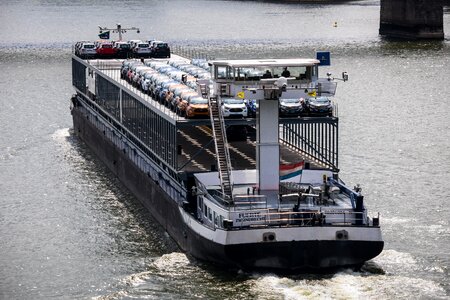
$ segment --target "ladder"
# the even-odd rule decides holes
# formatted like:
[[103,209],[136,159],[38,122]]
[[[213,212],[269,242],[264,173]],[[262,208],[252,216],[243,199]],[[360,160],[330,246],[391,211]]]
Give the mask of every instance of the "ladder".
[[209,106],[211,123],[215,146],[217,163],[217,168],[219,173],[219,177],[221,181],[221,186],[222,192],[224,196],[224,200],[228,202],[233,202],[232,187],[232,182],[231,163],[227,140],[226,135],[225,123],[217,96],[209,97]]

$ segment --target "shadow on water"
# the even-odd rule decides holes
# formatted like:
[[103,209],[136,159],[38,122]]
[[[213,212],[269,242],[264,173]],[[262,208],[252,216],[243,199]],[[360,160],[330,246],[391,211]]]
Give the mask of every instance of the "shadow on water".
[[439,40],[431,41],[407,41],[400,39],[390,38],[386,37],[382,37],[379,44],[379,54],[384,56],[395,55],[402,54],[400,55],[417,56],[446,56],[450,52],[450,48],[447,41],[437,41]]
[[84,182],[85,186],[80,190],[80,186],[73,186],[73,193],[79,193],[84,194],[85,204],[89,206],[93,209],[93,213],[99,214],[99,218],[111,224],[110,229],[105,232],[115,241],[114,251],[118,254],[130,254],[134,256],[138,254],[145,256],[157,256],[172,252],[178,249],[175,243],[153,218],[147,210],[103,163],[98,157],[94,155],[84,142],[75,135],[71,128],[65,138],[68,152],[66,158],[71,166],[81,176],[80,180]]
[[425,50],[438,51],[444,49],[446,46],[445,40],[408,40],[400,38],[384,36],[380,36],[380,46],[382,49],[386,49],[386,47],[393,48],[397,48],[415,50]]

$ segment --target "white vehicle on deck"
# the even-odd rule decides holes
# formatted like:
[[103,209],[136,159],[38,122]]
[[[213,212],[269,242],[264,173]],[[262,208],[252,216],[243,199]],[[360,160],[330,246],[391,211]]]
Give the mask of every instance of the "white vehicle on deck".
[[135,55],[139,56],[146,57],[150,56],[150,46],[148,43],[144,42],[138,42],[132,50]]
[[221,101],[222,101],[221,106],[224,118],[225,117],[247,117],[248,112],[247,111],[247,107],[243,99],[227,98],[222,98]]
[[90,57],[95,57],[97,53],[96,51],[95,44],[90,42],[84,42],[80,44],[76,50],[76,54],[81,57],[85,58]]

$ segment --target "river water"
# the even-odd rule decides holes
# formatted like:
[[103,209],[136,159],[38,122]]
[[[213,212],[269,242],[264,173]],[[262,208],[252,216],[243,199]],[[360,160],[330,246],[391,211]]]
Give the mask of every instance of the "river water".
[[[396,42],[383,40],[378,35],[379,1],[365,0],[332,5],[282,4],[277,2],[184,0],[159,1],[8,0],[0,2],[0,299],[258,299],[354,299],[415,298],[450,299],[450,210],[449,206],[450,154],[450,14],[444,14],[446,40],[438,42]],[[341,177],[352,185],[360,182],[371,213],[380,212],[385,244],[384,251],[358,271],[343,269],[331,274],[303,274],[291,276],[225,271],[187,258],[137,201],[72,132],[69,99],[73,91],[71,84],[71,46],[74,41],[97,39],[97,25],[114,26],[118,21],[124,26],[140,26],[141,34],[127,33],[126,38],[159,38],[186,49],[222,58],[313,57],[318,49],[332,52],[332,66],[320,70],[322,74],[348,72],[350,81],[338,85],[337,99],[340,119],[340,159]]]

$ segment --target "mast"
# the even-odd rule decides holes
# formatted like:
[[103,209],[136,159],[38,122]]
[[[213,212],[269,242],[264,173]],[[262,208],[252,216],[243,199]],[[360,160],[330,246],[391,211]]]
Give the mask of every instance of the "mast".
[[120,23],[117,23],[116,26],[118,27],[114,28],[109,28],[98,25],[100,34],[101,33],[103,33],[103,31],[111,31],[114,33],[118,33],[119,35],[119,41],[122,41],[122,34],[125,33],[130,30],[135,31],[138,33],[140,33],[140,29],[136,27],[124,28],[123,29]]

